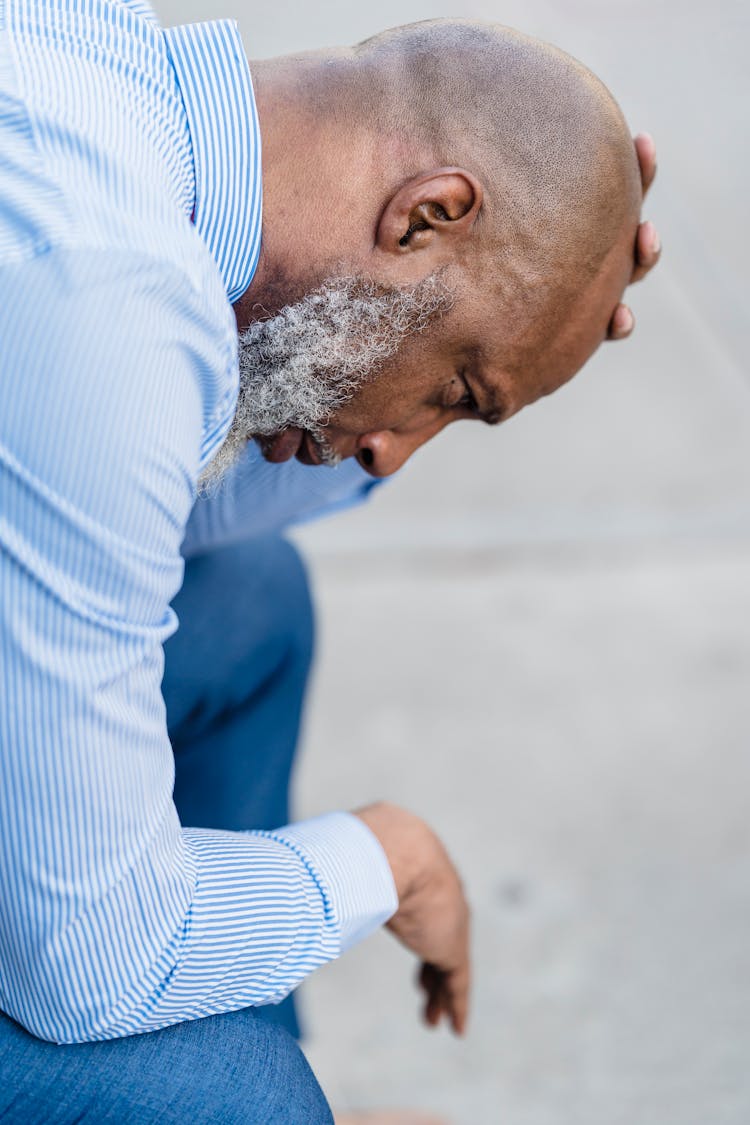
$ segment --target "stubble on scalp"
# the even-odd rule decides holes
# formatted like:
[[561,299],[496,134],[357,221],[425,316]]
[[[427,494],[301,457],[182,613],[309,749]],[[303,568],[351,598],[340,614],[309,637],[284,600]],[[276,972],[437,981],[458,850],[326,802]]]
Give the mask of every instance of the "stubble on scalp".
[[408,174],[416,174],[428,167],[464,167],[473,173],[484,186],[484,199],[476,229],[485,251],[485,284],[492,284],[503,310],[504,326],[513,316],[521,323],[548,315],[552,307],[562,316],[584,286],[595,278],[626,224],[635,236],[642,196],[636,153],[623,115],[606,87],[584,65],[558,49],[500,25],[467,20],[434,20],[391,29],[360,43],[336,104],[337,113],[357,122],[369,121],[373,132],[407,138],[419,161]]

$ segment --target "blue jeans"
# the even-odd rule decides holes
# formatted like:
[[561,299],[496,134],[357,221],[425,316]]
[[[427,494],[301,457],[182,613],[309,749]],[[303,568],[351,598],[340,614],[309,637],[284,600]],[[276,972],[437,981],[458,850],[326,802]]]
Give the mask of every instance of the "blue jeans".
[[0,1123],[13,1125],[177,1125],[332,1125],[332,1118],[323,1095],[296,1041],[282,1028],[258,1019],[252,1008],[225,1015],[209,1017],[138,1036],[81,1045],[57,1046],[37,1040],[4,1016],[0,1025]]
[[[297,552],[282,539],[265,537],[196,558],[187,563],[184,585],[174,602],[181,628],[166,644],[163,689],[176,766],[175,800],[184,825],[234,829],[275,827],[288,821],[288,788],[313,644],[313,617],[306,576]],[[95,1125],[149,1125],[158,1121],[261,1125],[319,1125],[333,1121],[325,1099],[293,1036],[298,1032],[292,997],[279,1006],[245,1010],[185,1023],[153,1033],[104,1042],[61,1047],[39,1041],[0,1013],[0,1121],[5,1125],[70,1125],[83,1120]]]

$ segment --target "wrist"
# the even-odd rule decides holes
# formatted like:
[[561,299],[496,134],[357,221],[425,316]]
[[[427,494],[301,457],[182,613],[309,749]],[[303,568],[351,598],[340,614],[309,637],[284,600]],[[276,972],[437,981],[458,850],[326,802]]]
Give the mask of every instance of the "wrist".
[[380,801],[353,811],[353,815],[359,818],[378,839],[389,863],[397,893],[400,907],[415,893],[424,877],[429,861],[430,844],[432,833],[425,823],[416,815],[388,802]]

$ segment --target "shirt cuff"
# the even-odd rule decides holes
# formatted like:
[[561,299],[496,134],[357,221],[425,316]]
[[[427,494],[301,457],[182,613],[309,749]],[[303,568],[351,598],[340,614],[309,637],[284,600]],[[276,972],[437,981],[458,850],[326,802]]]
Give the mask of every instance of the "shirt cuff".
[[332,906],[340,926],[341,953],[348,949],[383,925],[398,910],[398,896],[388,860],[378,839],[358,817],[344,812],[336,812],[281,828],[268,834],[285,842],[304,855],[328,888]]

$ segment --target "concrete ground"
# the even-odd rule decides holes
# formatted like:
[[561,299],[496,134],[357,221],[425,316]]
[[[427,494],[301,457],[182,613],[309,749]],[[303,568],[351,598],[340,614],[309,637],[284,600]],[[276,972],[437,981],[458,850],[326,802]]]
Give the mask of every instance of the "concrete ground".
[[[408,1105],[441,1110],[457,1125],[746,1125],[750,1118],[750,383],[747,362],[747,7],[744,0],[661,0],[489,0],[461,6],[461,14],[494,18],[552,40],[590,64],[616,93],[634,129],[649,128],[657,139],[662,170],[647,211],[661,229],[666,253],[657,274],[632,295],[639,326],[631,342],[607,346],[569,387],[493,433],[467,423],[442,436],[365,510],[304,530],[321,608],[321,648],[297,793],[302,814],[385,796],[421,811],[441,832],[460,863],[475,907],[476,985],[474,1020],[465,1043],[419,1027],[411,958],[382,934],[314,977],[306,989],[310,1057],[330,1097],[342,1106]],[[158,7],[168,21],[230,14],[239,17],[251,57],[358,38],[390,24],[458,11],[441,3],[383,0],[377,7],[284,0],[270,7],[164,1]]]

